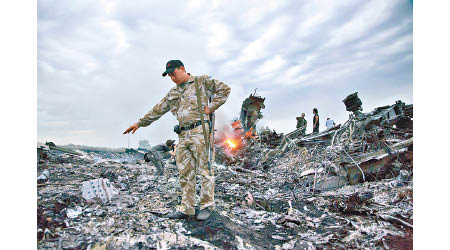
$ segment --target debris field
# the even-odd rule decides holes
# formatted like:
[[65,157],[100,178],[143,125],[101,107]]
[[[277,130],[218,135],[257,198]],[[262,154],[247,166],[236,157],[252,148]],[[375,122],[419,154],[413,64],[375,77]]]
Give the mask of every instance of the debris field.
[[228,147],[218,139],[214,167],[216,209],[207,220],[172,220],[164,217],[181,202],[181,192],[178,180],[178,171],[173,158],[166,161],[163,176],[155,175],[156,169],[152,164],[144,161],[141,150],[129,150],[125,152],[81,150],[64,151],[56,149],[38,150],[37,207],[37,249],[413,249],[413,156],[412,105],[406,105],[400,101],[392,105],[380,107],[369,113],[362,113],[356,92],[344,100],[348,111],[353,112],[346,123],[322,132],[299,137],[295,131],[285,135],[274,132],[259,133],[259,137],[241,141],[242,146],[235,149]]

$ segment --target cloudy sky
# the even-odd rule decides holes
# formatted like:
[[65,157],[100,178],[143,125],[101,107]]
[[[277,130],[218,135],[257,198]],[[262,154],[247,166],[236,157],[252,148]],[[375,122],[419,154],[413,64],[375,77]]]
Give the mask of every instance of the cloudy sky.
[[348,1],[223,1],[217,0],[199,1],[132,1],[72,1],[38,0],[37,5],[37,95],[38,141],[52,141],[62,145],[70,143],[97,146],[118,147],[137,146],[139,140],[146,139],[153,145],[177,136],[172,129],[176,121],[170,112],[147,128],[142,128],[130,137],[121,133],[152,108],[175,84],[161,76],[169,59],[181,59],[189,73],[196,74],[208,74],[230,85],[232,89],[229,99],[217,112],[218,123],[223,124],[238,116],[243,100],[257,88],[257,93],[265,98],[266,109],[262,110],[264,118],[258,123],[284,133],[292,131],[296,124],[295,117],[304,111],[310,125],[307,131],[312,131],[312,108],[319,108],[321,130],[325,129],[325,118],[330,117],[338,123],[344,123],[349,116],[342,101],[350,93],[358,91],[366,113],[378,106],[393,104],[397,99],[413,104],[413,1],[380,0]]

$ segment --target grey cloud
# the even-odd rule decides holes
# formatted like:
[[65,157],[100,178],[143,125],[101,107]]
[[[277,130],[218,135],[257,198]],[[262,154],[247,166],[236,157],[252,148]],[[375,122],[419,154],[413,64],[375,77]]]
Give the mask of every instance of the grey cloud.
[[[230,99],[220,110],[220,122],[237,117],[243,100],[258,87],[258,92],[266,97],[263,124],[275,124],[276,131],[289,132],[295,125],[295,116],[301,111],[309,116],[313,107],[318,107],[320,115],[333,117],[342,122],[348,115],[341,101],[347,95],[357,90],[369,110],[375,105],[386,105],[397,96],[412,102],[412,3],[403,1],[273,1],[267,3],[240,1],[176,1],[169,4],[156,1],[134,1],[132,5],[127,1],[38,1],[38,139],[45,140],[49,138],[58,143],[74,143],[116,147],[126,145],[128,137],[120,135],[122,131],[146,112],[173,86],[169,79],[161,77],[165,61],[176,58],[183,60],[189,72],[196,74],[209,74],[233,86]],[[176,120],[168,114],[148,128],[141,129],[129,139],[136,145],[139,139],[149,139],[152,144],[175,137],[171,129]],[[384,89],[391,89],[387,95]]]

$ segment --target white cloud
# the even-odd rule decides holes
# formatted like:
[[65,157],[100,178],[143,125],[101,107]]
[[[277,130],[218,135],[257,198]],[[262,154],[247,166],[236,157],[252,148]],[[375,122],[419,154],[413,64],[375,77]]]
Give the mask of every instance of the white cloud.
[[287,27],[288,18],[286,16],[282,16],[270,24],[264,32],[261,37],[252,42],[247,46],[243,49],[242,54],[240,60],[244,62],[247,62],[259,59],[270,52],[266,50],[272,43],[276,42],[278,37],[282,36],[285,31]]
[[283,7],[287,2],[283,0],[273,1],[269,1],[263,2],[255,0],[250,1],[250,5],[239,18],[239,22],[244,28],[248,28],[264,21],[264,20],[268,15],[270,13],[276,12],[279,8]]
[[383,43],[390,40],[392,37],[402,30],[402,26],[395,26],[388,29],[373,35],[368,39],[363,41],[357,45],[356,45],[358,49],[364,50],[378,46]]
[[333,32],[333,36],[329,43],[325,45],[331,47],[338,46],[350,41],[361,37],[366,34],[370,33],[371,29],[376,26],[383,22],[395,13],[391,11],[395,5],[399,3],[399,1],[372,0],[367,2],[364,6],[362,10],[358,11],[356,15],[351,20],[347,22],[340,28]]
[[406,34],[388,45],[384,47],[380,54],[382,54],[387,56],[392,54],[412,50],[413,38],[412,34]]
[[107,15],[111,14],[114,10],[116,6],[115,2],[113,1],[104,0],[100,0],[100,2],[103,6],[104,10]]
[[226,24],[220,23],[214,23],[209,26],[209,30],[210,34],[209,34],[207,46],[209,57],[215,60],[220,60],[224,59],[229,56],[229,51],[227,51],[227,45],[230,41],[232,37],[232,33]]
[[280,55],[276,55],[276,56],[267,60],[265,60],[263,64],[259,67],[256,70],[257,73],[262,75],[266,75],[277,71],[283,67],[285,64],[286,66],[286,60],[283,59]]
[[[380,97],[363,93],[376,93],[380,88],[393,90],[391,95],[412,100],[412,3],[405,1],[266,1],[176,1],[170,4],[164,2],[137,0],[131,4],[127,1],[38,1],[38,136],[42,141],[51,140],[58,144],[72,143],[116,147],[127,145],[128,138],[121,133],[160,100],[173,85],[169,79],[160,77],[166,62],[177,57],[184,62],[188,71],[194,74],[208,74],[231,85],[232,89],[228,102],[217,111],[218,122],[224,124],[238,116],[243,100],[255,90],[266,98],[266,106],[261,124],[267,123],[272,129],[288,132],[295,124],[295,115],[301,110],[309,116],[310,110],[317,105],[322,114],[342,119],[348,115],[341,103],[345,96],[358,90],[364,98],[363,103],[373,102]],[[149,139],[152,145],[176,136],[171,130],[176,121],[172,114],[167,114],[148,128],[140,129],[129,142],[136,145],[140,139]]]
[[120,23],[114,20],[108,20],[101,23],[101,24],[110,33],[108,37],[112,37],[116,45],[115,48],[115,52],[118,53],[122,52],[129,47],[126,36],[121,27]]
[[232,59],[225,64],[221,71],[226,74],[233,74],[240,73],[244,69],[248,67],[248,65],[257,60],[260,60],[265,58],[273,52],[270,47],[279,42],[280,42],[277,38],[283,35],[287,28],[287,24],[289,20],[289,18],[285,16],[281,16],[273,21],[264,31],[259,37],[251,42],[240,51],[239,55],[236,59]]
[[279,77],[275,78],[275,82],[281,85],[286,85],[284,86],[295,84],[301,84],[307,82],[307,80],[311,78],[315,75],[310,71],[313,71],[312,66],[316,59],[317,59],[317,55],[311,53],[298,63],[290,66],[291,67],[285,68],[280,70]]

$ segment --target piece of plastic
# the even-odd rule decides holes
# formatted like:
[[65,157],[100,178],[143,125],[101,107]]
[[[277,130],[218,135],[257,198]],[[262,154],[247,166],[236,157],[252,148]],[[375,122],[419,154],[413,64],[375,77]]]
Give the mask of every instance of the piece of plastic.
[[112,186],[108,179],[100,178],[99,179],[95,179],[88,181],[83,182],[82,185],[82,197],[88,201],[90,201],[94,199],[94,198],[98,198],[104,203],[111,201],[111,200],[115,195],[119,194],[119,192],[116,188]]

